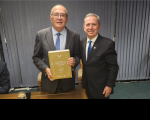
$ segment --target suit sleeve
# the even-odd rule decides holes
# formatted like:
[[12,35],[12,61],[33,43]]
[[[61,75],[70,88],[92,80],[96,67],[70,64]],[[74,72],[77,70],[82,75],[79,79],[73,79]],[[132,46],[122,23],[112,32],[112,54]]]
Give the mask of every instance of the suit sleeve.
[[34,53],[32,58],[33,60],[33,62],[36,66],[41,72],[45,72],[45,71],[48,66],[49,65],[45,65],[47,64],[43,61],[43,56],[42,58],[43,54],[42,47],[42,42],[41,44],[40,40],[38,33],[36,36],[34,49]]
[[107,85],[108,86],[112,88],[115,86],[115,83],[117,76],[119,68],[117,61],[117,54],[115,50],[115,44],[112,40],[112,42],[109,46],[107,50],[105,58],[106,60],[109,72],[108,76]]
[[0,75],[1,83],[1,84],[0,88],[1,86],[0,90],[0,94],[5,94],[9,92],[10,86],[10,77],[9,72],[7,68],[6,63],[5,64],[2,71]]
[[81,36],[77,35],[75,49],[75,55],[74,53],[75,64],[74,68],[75,70],[78,65],[80,61],[80,37]]
[[7,94],[9,91],[10,87],[8,86],[2,86],[0,89],[0,94]]

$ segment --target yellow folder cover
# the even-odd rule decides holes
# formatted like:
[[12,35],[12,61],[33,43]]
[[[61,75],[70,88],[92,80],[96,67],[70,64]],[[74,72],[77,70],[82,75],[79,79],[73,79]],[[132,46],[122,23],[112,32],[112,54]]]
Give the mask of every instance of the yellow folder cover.
[[69,49],[65,49],[67,50],[61,50],[49,51],[48,54],[50,66],[51,72],[53,76],[52,80],[53,79],[61,79],[68,78],[72,78],[72,75],[71,66],[68,65],[67,62],[70,57],[70,53]]

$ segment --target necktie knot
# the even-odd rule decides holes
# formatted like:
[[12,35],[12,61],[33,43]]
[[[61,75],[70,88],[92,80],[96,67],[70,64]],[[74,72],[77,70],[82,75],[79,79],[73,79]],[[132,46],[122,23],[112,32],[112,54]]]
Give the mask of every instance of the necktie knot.
[[57,36],[60,36],[61,33],[57,33]]
[[90,40],[89,40],[89,44],[90,46],[92,41]]

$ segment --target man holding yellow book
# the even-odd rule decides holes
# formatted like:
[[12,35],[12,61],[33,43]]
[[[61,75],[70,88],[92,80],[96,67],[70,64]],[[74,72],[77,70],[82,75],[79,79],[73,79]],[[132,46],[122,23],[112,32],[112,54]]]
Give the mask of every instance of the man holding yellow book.
[[[67,10],[64,6],[60,5],[57,5],[53,7],[50,14],[50,18],[52,25],[53,26],[39,31],[38,30],[37,35],[35,41],[34,53],[32,59],[33,57],[33,61],[36,66],[42,73],[42,77],[41,81],[42,89],[51,93],[55,93],[58,91],[62,91],[62,92],[76,88],[75,87],[75,78],[73,70],[76,68],[79,63],[80,49],[79,51],[80,38],[79,34],[74,31],[67,28],[66,25],[66,24],[68,20],[68,15]],[[53,75],[51,72],[51,70],[49,62],[48,53],[49,51],[60,50],[66,50],[64,49],[69,49],[70,53],[70,57],[67,62],[68,65],[72,67],[72,78],[59,79],[53,80]]]

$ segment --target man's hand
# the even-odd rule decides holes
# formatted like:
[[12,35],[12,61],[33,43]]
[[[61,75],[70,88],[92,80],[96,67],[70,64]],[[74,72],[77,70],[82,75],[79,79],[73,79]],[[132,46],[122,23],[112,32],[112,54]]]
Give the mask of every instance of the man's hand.
[[50,68],[46,68],[46,73],[48,77],[51,81],[53,81],[52,77],[53,77],[51,73],[51,72]]
[[75,63],[75,59],[72,57],[68,59],[67,64],[73,67],[74,67]]
[[105,94],[105,97],[108,97],[110,94],[112,90],[112,88],[107,86],[104,88],[103,94]]

